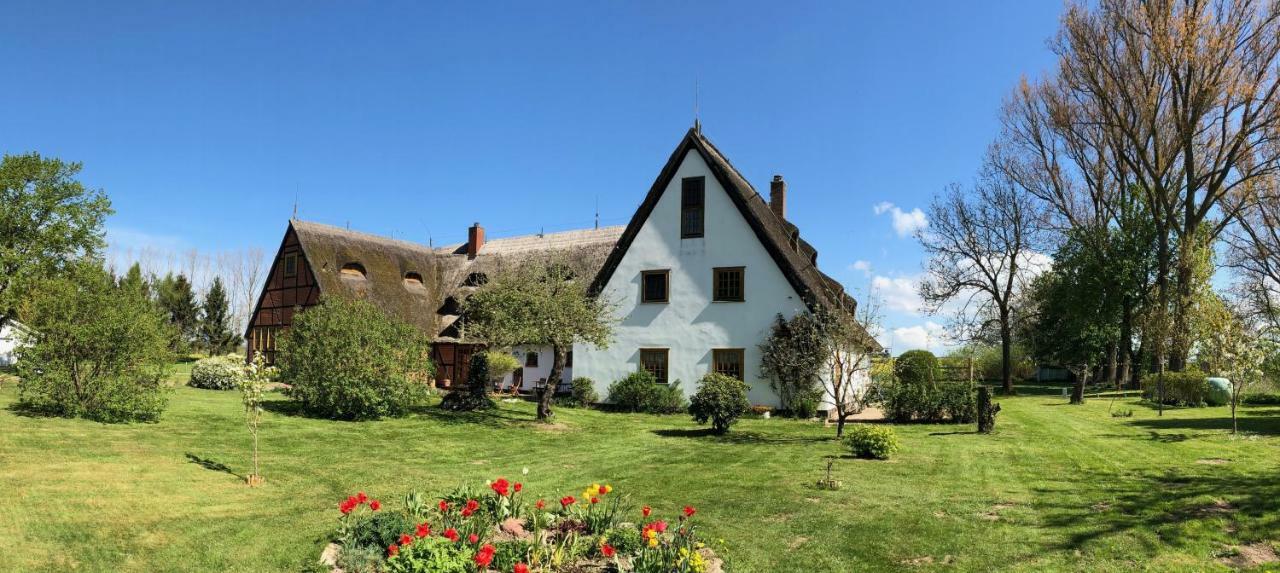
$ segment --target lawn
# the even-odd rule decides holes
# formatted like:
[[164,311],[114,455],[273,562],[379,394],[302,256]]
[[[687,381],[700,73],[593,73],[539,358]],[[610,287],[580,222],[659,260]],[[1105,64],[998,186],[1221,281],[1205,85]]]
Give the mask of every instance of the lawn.
[[846,488],[830,493],[812,487],[824,467],[823,457],[844,453],[822,425],[777,419],[743,421],[726,437],[706,436],[684,416],[657,417],[562,409],[557,427],[535,425],[530,403],[506,404],[491,414],[458,417],[427,407],[408,419],[355,423],[304,419],[276,394],[262,428],[264,488],[244,487],[249,445],[237,393],[179,388],[160,423],[120,425],[20,416],[8,407],[17,397],[12,383],[0,388],[0,489],[6,496],[0,516],[0,571],[299,571],[315,560],[335,520],[337,501],[360,488],[395,505],[413,487],[433,495],[460,482],[521,474],[529,492],[549,499],[578,492],[590,482],[605,482],[668,515],[691,503],[712,539],[721,538],[733,571],[957,571],[1134,570],[1171,571],[1221,568],[1233,545],[1280,541],[1280,407],[1256,407],[1243,410],[1245,437],[1231,438],[1226,408],[1167,411],[1164,417],[1128,398],[1133,418],[1112,418],[1108,399],[1072,407],[1056,394],[1003,398],[996,435],[974,435],[970,426],[897,426],[905,449],[887,463],[838,458],[834,470]]

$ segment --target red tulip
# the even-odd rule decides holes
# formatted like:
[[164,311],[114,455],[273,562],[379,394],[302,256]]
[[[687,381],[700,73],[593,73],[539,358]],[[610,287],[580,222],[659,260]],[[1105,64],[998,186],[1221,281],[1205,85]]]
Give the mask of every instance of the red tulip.
[[500,496],[504,497],[508,495],[510,486],[510,483],[504,478],[499,478],[490,485],[491,489]]
[[411,536],[407,534],[402,534],[399,539],[399,544],[403,546],[409,545],[413,540]]
[[477,534],[471,533],[468,538],[469,543],[473,544],[477,543],[479,539]]
[[356,500],[360,503],[365,503],[368,499],[367,494],[366,496],[365,492],[361,491],[356,496]]
[[691,517],[697,512],[694,508],[690,506],[685,506],[683,510],[685,517]]
[[606,543],[601,546],[601,550],[602,554],[606,557],[611,558],[615,555],[615,549],[611,546]]
[[536,509],[537,509],[541,510],[545,508],[545,503],[542,499],[538,499],[535,505]]
[[643,517],[649,517],[652,511],[650,507],[646,505],[646,506],[642,507],[642,513]]
[[370,510],[377,511],[381,509],[381,504],[379,500],[374,500],[369,503]]
[[429,536],[431,532],[429,525],[426,522],[421,524],[417,525],[416,529],[415,534],[418,538],[424,538]]
[[529,573],[529,569],[527,565],[523,563],[517,563],[513,569],[513,573]]
[[442,499],[439,503],[438,505],[439,509],[442,513],[448,511],[449,507],[449,506],[448,502]]
[[518,493],[522,491],[522,483],[518,482],[514,484],[514,491]]
[[460,538],[460,536],[456,529],[452,528],[449,528],[441,535],[453,542],[457,542]]
[[492,562],[495,550],[493,545],[485,544],[475,556],[474,560],[477,565],[481,567],[487,567]]
[[391,544],[388,548],[388,556],[394,556],[398,554],[400,547],[396,544]]

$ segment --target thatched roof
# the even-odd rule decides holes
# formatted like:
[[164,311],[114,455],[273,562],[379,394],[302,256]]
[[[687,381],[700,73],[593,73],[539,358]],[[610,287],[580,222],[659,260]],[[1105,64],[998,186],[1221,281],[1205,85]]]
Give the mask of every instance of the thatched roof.
[[[344,295],[367,299],[388,313],[444,339],[454,338],[449,328],[458,319],[458,304],[474,287],[463,283],[474,273],[491,273],[503,266],[561,252],[589,266],[591,274],[595,272],[623,231],[621,226],[491,239],[485,242],[474,260],[467,257],[465,244],[432,249],[428,246],[308,221],[292,220],[290,224],[297,237],[323,296]],[[344,273],[341,269],[355,265],[364,271],[361,275],[353,270]]]
[[[603,289],[689,151],[694,149],[699,153],[792,286],[813,311],[818,307],[852,313],[856,311],[856,301],[847,294],[840,283],[817,268],[817,251],[799,236],[799,228],[776,214],[766,201],[715,146],[696,127],[690,129],[672,154],[599,272],[590,290],[597,293]],[[868,344],[877,348],[879,344],[868,334]]]

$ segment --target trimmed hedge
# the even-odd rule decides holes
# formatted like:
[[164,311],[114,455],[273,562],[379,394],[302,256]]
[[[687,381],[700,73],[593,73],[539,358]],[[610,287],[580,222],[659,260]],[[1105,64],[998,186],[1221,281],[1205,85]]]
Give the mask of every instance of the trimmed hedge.
[[931,386],[927,384],[904,384],[900,382],[884,386],[884,409],[886,418],[897,423],[917,422],[928,423],[970,423],[975,421],[977,416],[976,392],[969,384],[951,383],[944,383]]
[[[1164,380],[1164,404],[1177,406],[1202,407],[1208,403],[1208,399],[1211,388],[1206,375],[1198,370],[1190,370],[1183,372],[1167,372],[1163,374]],[[1146,373],[1141,379],[1143,398],[1153,402],[1158,402],[1160,397],[1159,386],[1160,375],[1156,373]]]
[[926,385],[933,384],[939,376],[940,366],[939,361],[935,355],[926,350],[911,350],[904,353],[895,360],[894,367],[894,373],[899,382],[909,385]]
[[216,390],[232,390],[237,388],[240,381],[243,377],[244,358],[234,355],[209,357],[199,360],[193,365],[188,385],[197,388]]

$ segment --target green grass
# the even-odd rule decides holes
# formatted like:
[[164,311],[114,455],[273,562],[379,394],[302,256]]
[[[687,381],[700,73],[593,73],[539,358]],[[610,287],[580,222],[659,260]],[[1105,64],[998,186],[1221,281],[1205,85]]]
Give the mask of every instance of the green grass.
[[245,488],[249,446],[237,393],[178,388],[161,423],[110,426],[79,420],[24,417],[7,408],[17,397],[12,383],[0,391],[0,571],[297,571],[315,560],[335,521],[337,501],[360,488],[395,505],[410,488],[434,495],[463,481],[521,474],[531,494],[552,499],[598,480],[671,516],[686,503],[694,505],[710,539],[721,538],[733,571],[988,571],[1104,570],[1196,571],[1226,567],[1217,560],[1231,545],[1280,541],[1280,407],[1244,408],[1245,437],[1231,438],[1226,408],[1170,410],[1163,417],[1129,397],[1116,402],[1134,410],[1133,418],[1111,418],[1107,399],[1094,399],[1080,408],[1046,393],[1003,399],[996,435],[975,435],[970,426],[897,426],[904,450],[885,463],[838,457],[834,472],[845,488],[831,493],[814,488],[827,456],[845,453],[821,425],[784,420],[744,420],[727,437],[706,436],[684,416],[661,417],[560,409],[560,426],[547,429],[532,422],[531,404],[506,404],[488,415],[449,415],[427,407],[407,419],[354,423],[301,418],[276,394],[262,426],[264,488]]

